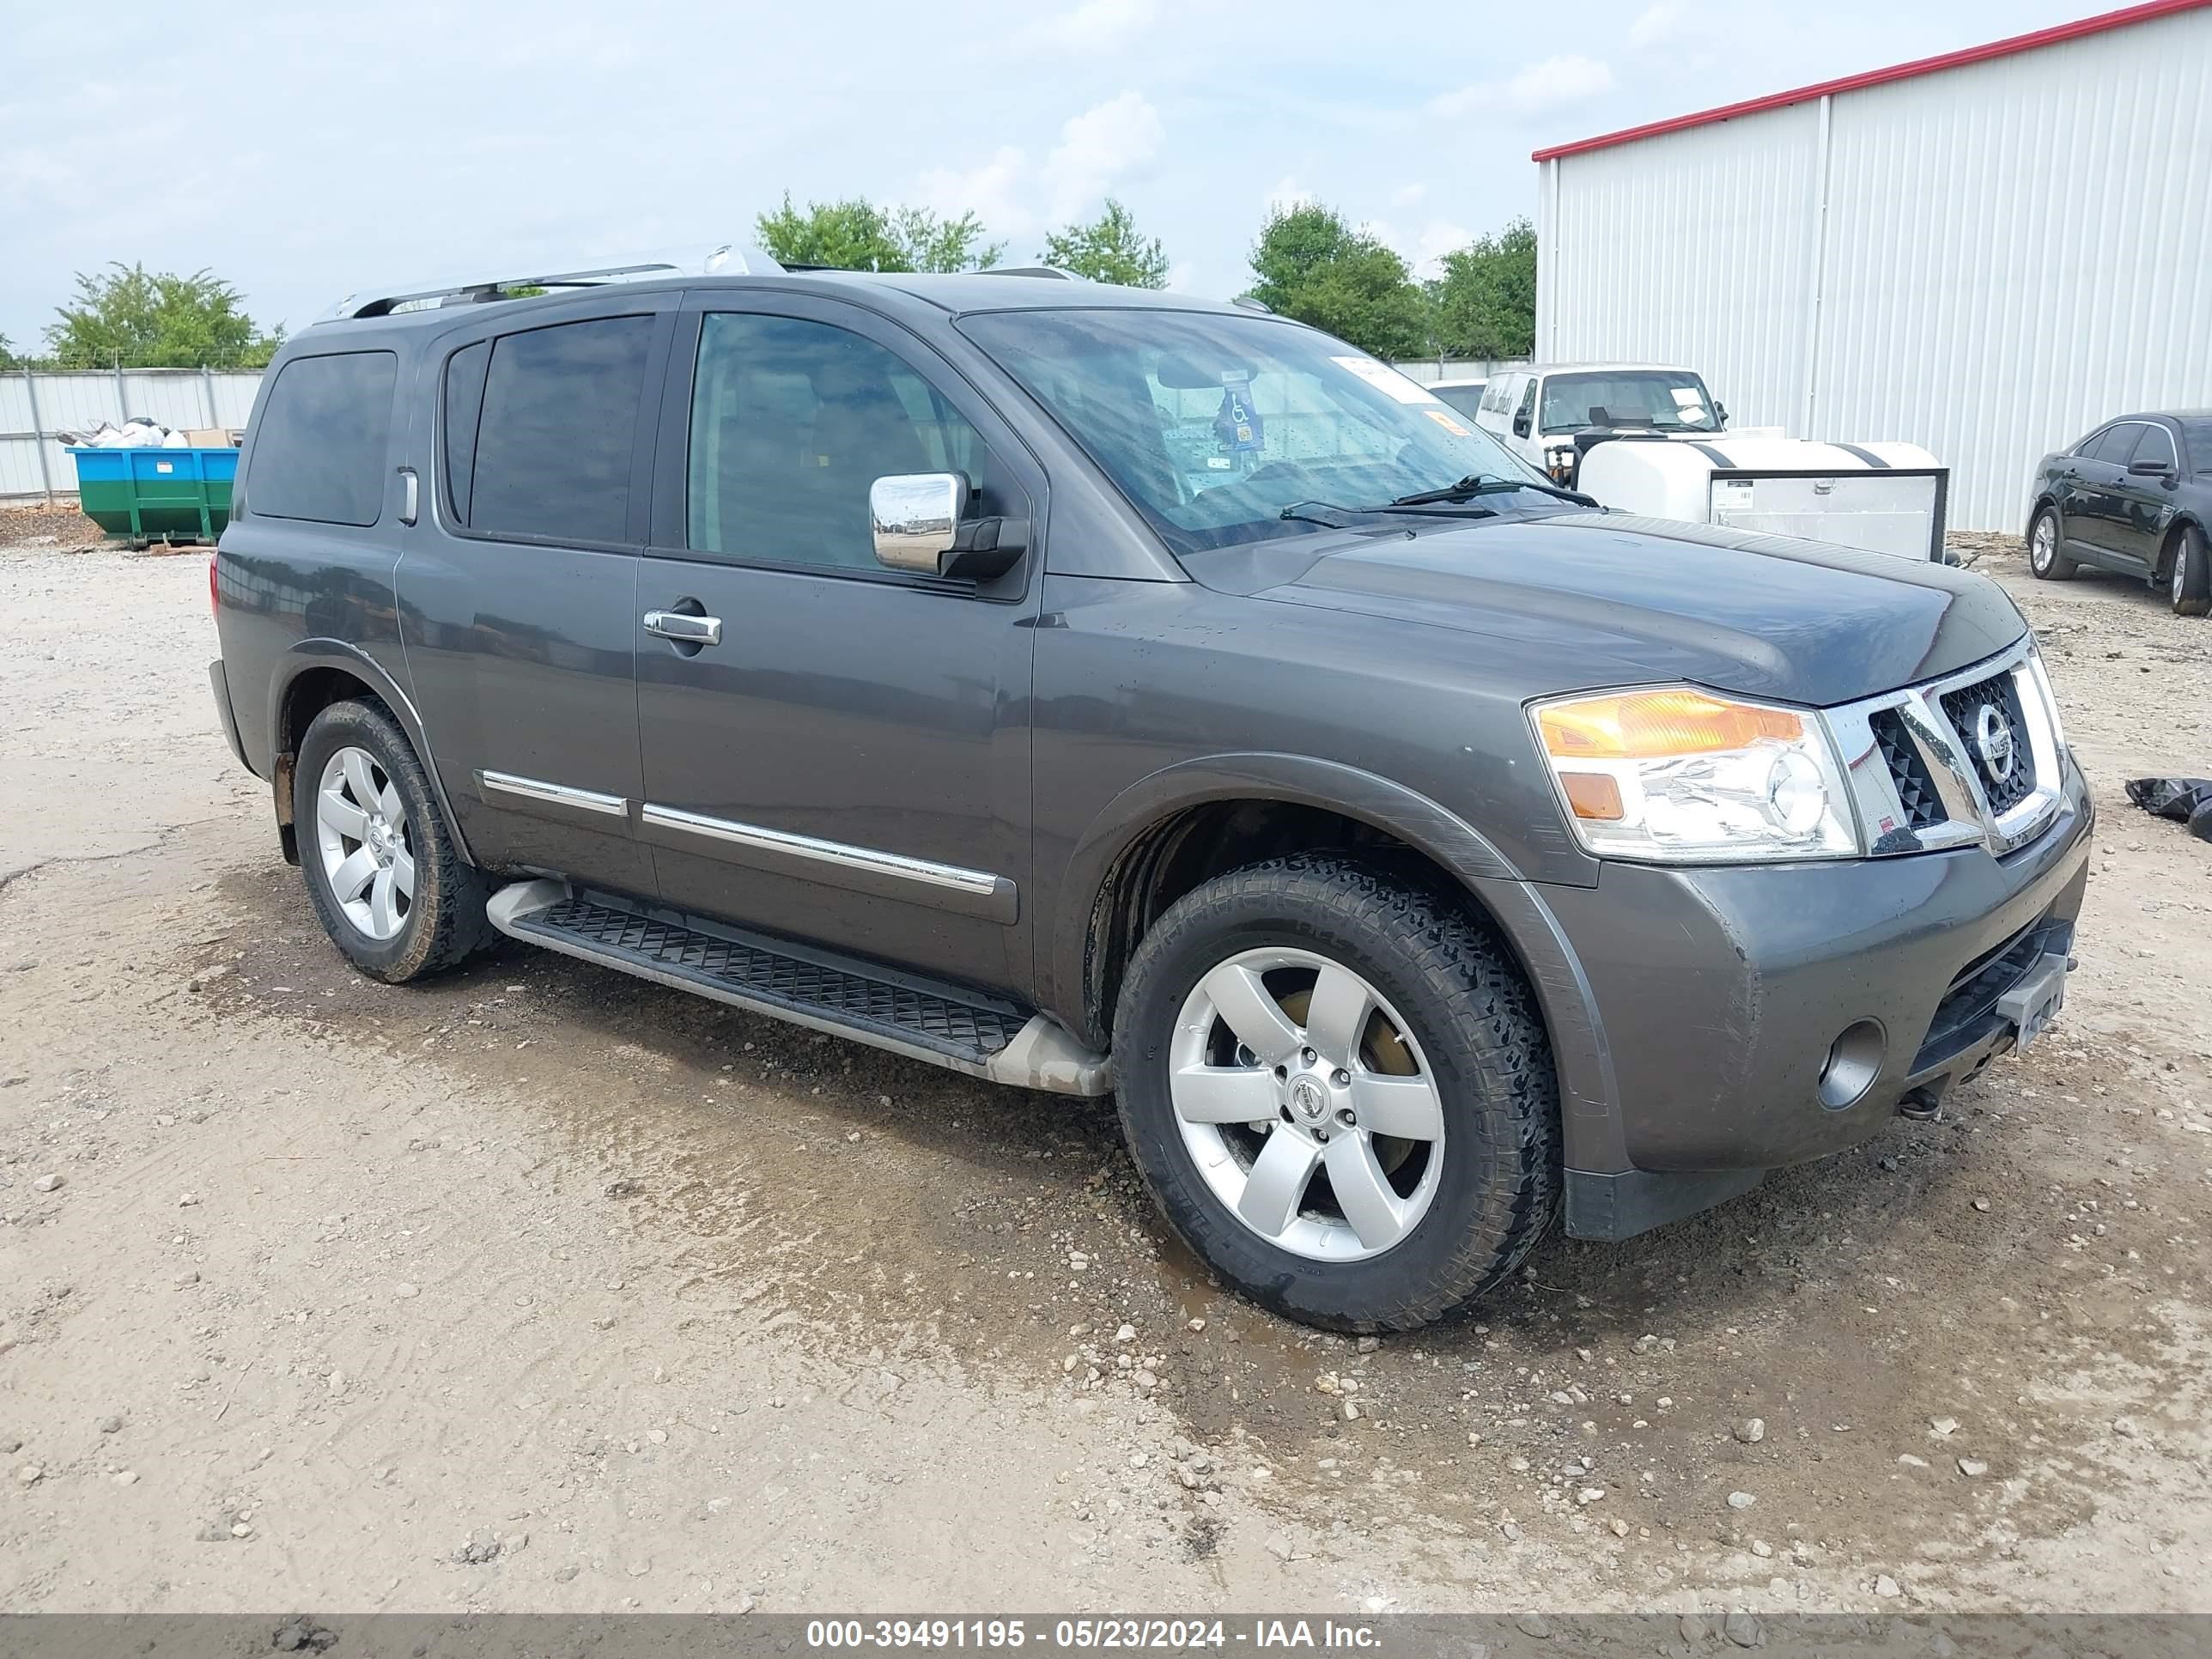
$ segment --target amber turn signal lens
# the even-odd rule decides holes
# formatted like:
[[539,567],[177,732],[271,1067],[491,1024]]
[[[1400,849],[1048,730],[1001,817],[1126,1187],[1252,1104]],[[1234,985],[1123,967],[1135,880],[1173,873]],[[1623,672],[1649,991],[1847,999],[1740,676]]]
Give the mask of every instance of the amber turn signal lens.
[[1626,816],[1617,781],[1607,775],[1565,772],[1559,774],[1562,785],[1575,817],[1584,820],[1620,821]]
[[1601,696],[1540,709],[1539,721],[1544,744],[1553,759],[1654,759],[1741,749],[1761,738],[1793,743],[1803,738],[1802,719],[1790,711],[1724,702],[1692,690],[1673,689]]

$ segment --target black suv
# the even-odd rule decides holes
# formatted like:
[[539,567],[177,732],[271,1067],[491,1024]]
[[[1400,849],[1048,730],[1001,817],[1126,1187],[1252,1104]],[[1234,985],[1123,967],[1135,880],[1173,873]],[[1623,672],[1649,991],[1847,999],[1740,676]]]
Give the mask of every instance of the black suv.
[[2086,872],[2092,812],[2030,635],[2004,594],[1978,576],[1829,547],[1611,514],[1557,489],[1382,362],[1265,311],[1018,273],[921,277],[782,270],[754,255],[735,274],[592,273],[360,301],[286,344],[265,380],[216,563],[216,702],[240,761],[273,784],[276,825],[330,937],[367,974],[399,982],[455,965],[496,933],[990,1079],[1068,1094],[1116,1093],[1132,1155],[1170,1222],[1225,1280],[1291,1317],[1348,1329],[1409,1328],[1478,1295],[1514,1268],[1562,1208],[1571,1234],[1617,1239],[1744,1191],[1767,1169],[1846,1148],[2036,1033],[2059,1006]]

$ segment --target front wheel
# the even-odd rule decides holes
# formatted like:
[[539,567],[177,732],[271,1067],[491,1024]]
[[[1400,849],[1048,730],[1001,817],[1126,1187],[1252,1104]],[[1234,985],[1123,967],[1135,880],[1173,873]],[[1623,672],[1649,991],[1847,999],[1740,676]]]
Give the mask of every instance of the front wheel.
[[1551,1053],[1528,988],[1502,946],[1462,910],[1365,866],[1334,856],[1300,855],[1233,871],[1183,896],[1147,933],[1129,968],[1117,1009],[1114,1046],[1121,1115],[1134,1162],[1171,1224],[1210,1267],[1248,1297],[1287,1317],[1329,1328],[1367,1331],[1413,1329],[1480,1297],[1511,1273],[1553,1221],[1559,1193],[1559,1111]]
[[395,984],[430,975],[458,964],[491,936],[485,913],[486,882],[460,855],[441,816],[427,775],[400,728],[383,708],[350,700],[330,705],[315,715],[300,744],[295,775],[295,829],[305,881],[315,911],[328,936],[356,968]]
[[2183,530],[2173,551],[2169,575],[2169,597],[2172,611],[2179,616],[2202,617],[2212,609],[2212,557],[2209,557],[2205,533],[2191,526]]
[[2060,550],[2060,526],[2056,509],[2047,506],[2039,510],[2031,524],[2028,544],[2028,557],[2033,574],[2040,580],[2062,580],[2072,578],[2078,566]]

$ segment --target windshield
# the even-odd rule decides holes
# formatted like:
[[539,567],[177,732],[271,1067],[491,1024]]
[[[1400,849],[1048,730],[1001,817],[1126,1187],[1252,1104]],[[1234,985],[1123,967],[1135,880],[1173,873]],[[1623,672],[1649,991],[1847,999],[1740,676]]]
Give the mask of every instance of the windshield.
[[1547,376],[1543,384],[1540,426],[1544,433],[1572,433],[1599,427],[1649,426],[1657,429],[1712,432],[1721,430],[1717,410],[1701,379],[1693,374],[1666,370],[1615,370],[1559,374]]
[[[1008,312],[968,318],[962,327],[1060,422],[1178,554],[1312,532],[1314,518],[1284,519],[1286,507],[1328,521],[1328,511],[1373,512],[1408,494],[1446,488],[1477,474],[1531,485],[1546,480],[1419,386],[1378,361],[1310,328],[1262,318],[1121,308]],[[1548,504],[1539,495],[1513,490],[1486,498],[1484,511]]]

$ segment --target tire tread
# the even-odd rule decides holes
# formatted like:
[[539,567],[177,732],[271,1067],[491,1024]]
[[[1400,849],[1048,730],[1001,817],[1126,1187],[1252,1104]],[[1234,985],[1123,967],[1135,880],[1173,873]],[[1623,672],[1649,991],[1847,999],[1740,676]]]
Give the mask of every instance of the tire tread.
[[[1510,1152],[1488,1161],[1470,1225],[1449,1253],[1394,1286],[1387,1298],[1348,1316],[1298,1303],[1288,1294],[1295,1283],[1238,1282],[1246,1293],[1285,1316],[1330,1328],[1365,1332],[1410,1330],[1458,1310],[1507,1279],[1523,1262],[1557,1218],[1561,1188],[1558,1089],[1548,1041],[1529,986],[1502,943],[1468,910],[1356,858],[1334,854],[1298,854],[1246,866],[1212,880],[1176,902],[1146,935],[1131,964],[1117,1006],[1115,1053],[1141,1061],[1163,1051],[1164,1039],[1148,1044],[1131,1026],[1171,949],[1193,935],[1229,931],[1287,900],[1300,914],[1304,943],[1327,955],[1331,945],[1372,953],[1379,939],[1391,943],[1401,968],[1422,981],[1437,1000],[1464,1010],[1458,1036],[1480,1087],[1453,1119],[1453,1129]],[[1208,1255],[1203,1237],[1194,1237],[1141,1154],[1135,1158],[1147,1191],[1202,1258]],[[1119,1101],[1132,1152],[1144,1144],[1125,1087]],[[1438,1039],[1423,1033],[1423,1046],[1433,1052]]]
[[[400,983],[442,973],[457,967],[500,937],[485,914],[490,883],[462,855],[442,817],[427,773],[396,720],[380,702],[366,698],[334,702],[318,712],[301,741],[295,778],[295,822],[301,825],[302,867],[311,900],[326,934],[359,969],[386,982]],[[396,955],[365,949],[331,896],[313,860],[312,797],[320,764],[309,765],[307,757],[329,740],[371,748],[401,787],[414,835],[417,887],[411,921]]]

